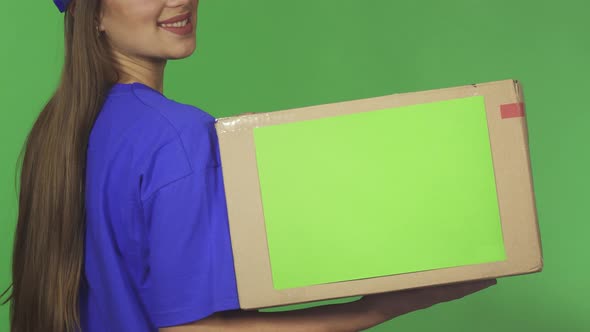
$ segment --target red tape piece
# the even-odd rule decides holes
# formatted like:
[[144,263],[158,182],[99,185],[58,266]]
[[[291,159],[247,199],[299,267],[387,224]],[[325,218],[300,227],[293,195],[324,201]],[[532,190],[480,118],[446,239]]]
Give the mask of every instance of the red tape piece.
[[523,101],[518,103],[504,104],[500,106],[501,116],[502,119],[518,117],[523,117],[525,116],[524,109],[524,105]]

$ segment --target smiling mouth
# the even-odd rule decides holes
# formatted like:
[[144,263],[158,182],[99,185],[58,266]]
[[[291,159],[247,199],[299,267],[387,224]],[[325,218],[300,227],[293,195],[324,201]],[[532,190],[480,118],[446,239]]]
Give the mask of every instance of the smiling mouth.
[[190,21],[190,18],[186,18],[186,19],[177,22],[164,24],[164,23],[159,24],[159,26],[164,27],[175,27],[177,28],[186,26]]
[[190,12],[179,15],[178,15],[163,21],[157,23],[158,26],[168,28],[181,28],[185,26],[189,23],[191,22],[191,18],[192,14]]
[[162,29],[180,36],[186,36],[190,35],[194,33],[194,27],[192,22],[192,18],[190,14],[185,14],[183,15],[179,15],[164,21],[158,23],[158,27]]

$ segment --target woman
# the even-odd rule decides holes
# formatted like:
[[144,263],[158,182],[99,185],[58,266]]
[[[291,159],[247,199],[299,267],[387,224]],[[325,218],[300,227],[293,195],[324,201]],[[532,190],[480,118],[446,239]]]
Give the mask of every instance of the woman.
[[196,49],[197,0],[54,0],[65,16],[65,59],[60,85],[37,119],[27,139],[22,168],[18,220],[13,258],[13,283],[10,298],[12,331],[224,331],[354,331],[365,329],[402,314],[461,297],[494,284],[493,280],[366,296],[355,302],[280,313],[247,312],[239,310],[228,228],[214,118],[198,108],[173,101],[163,96],[163,75],[167,60],[186,58]]

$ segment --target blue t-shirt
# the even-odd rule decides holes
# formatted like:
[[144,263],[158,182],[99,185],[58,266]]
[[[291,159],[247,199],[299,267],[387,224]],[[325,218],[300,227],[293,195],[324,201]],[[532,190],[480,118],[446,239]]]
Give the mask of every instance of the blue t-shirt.
[[137,82],[128,84],[117,83],[111,90],[92,128],[88,146],[85,190],[86,216],[86,228],[84,266],[84,285],[81,290],[80,301],[82,328],[84,332],[103,331],[157,331],[158,327],[172,326],[199,320],[215,312],[239,308],[217,136],[214,125],[215,118],[198,108],[173,101],[146,85]]

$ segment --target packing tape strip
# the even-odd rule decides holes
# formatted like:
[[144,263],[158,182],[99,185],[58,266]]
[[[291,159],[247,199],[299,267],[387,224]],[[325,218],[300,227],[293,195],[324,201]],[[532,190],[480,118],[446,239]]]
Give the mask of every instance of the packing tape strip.
[[501,117],[502,119],[518,117],[523,117],[525,116],[524,109],[524,103],[522,102],[518,102],[516,103],[504,104],[500,105]]

